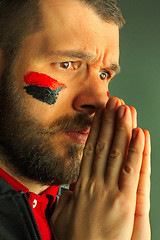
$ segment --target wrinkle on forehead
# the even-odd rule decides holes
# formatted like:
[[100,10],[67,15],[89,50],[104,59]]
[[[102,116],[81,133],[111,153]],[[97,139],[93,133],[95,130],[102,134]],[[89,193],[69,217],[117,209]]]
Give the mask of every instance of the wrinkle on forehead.
[[[54,24],[54,28],[57,23],[58,23],[57,27],[61,23],[67,29],[73,28],[72,29],[72,31],[83,28],[83,31],[87,31],[88,33],[88,29],[92,30],[92,33],[98,34],[95,28],[95,24],[99,22],[99,29],[103,28],[103,26],[107,21],[102,20],[99,16],[90,6],[86,5],[82,2],[74,0],[41,0],[40,8],[45,22],[49,24]],[[99,37],[105,37],[105,33],[104,35],[102,30],[101,32],[101,36],[100,34]],[[109,21],[109,23],[114,25],[116,24],[111,21]]]
[[45,27],[44,31],[45,35],[43,43],[43,50],[45,49],[48,54],[53,51],[53,52],[64,51],[82,51],[90,54],[95,56],[97,63],[104,61],[116,64],[118,64],[119,60],[119,28],[115,23],[111,22],[107,22],[101,19],[92,8],[87,6],[83,3],[79,1],[73,0],[41,0],[41,10]]

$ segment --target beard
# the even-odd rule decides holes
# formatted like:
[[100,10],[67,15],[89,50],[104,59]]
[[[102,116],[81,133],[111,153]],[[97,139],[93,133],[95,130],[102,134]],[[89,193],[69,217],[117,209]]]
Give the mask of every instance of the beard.
[[68,184],[76,180],[79,174],[80,167],[84,146],[79,144],[69,143],[58,144],[57,139],[58,135],[63,131],[75,131],[91,126],[92,121],[88,113],[77,114],[76,116],[65,116],[53,122],[51,127],[43,127],[34,119],[27,112],[23,103],[23,98],[18,91],[15,80],[12,74],[12,63],[4,70],[1,80],[0,95],[0,140],[1,152],[3,153],[2,162],[9,167],[10,170],[23,177],[32,181],[34,181],[40,184],[49,186],[54,185]]

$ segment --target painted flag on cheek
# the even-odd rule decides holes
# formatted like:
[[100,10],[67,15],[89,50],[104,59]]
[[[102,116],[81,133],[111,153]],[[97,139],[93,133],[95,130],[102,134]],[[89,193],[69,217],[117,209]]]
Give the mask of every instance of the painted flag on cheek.
[[59,93],[62,89],[66,88],[66,85],[62,83],[60,83],[56,80],[45,74],[40,73],[36,72],[29,72],[24,78],[25,83],[28,85],[23,88],[26,90],[26,93],[37,99],[50,105],[55,104],[58,97]]

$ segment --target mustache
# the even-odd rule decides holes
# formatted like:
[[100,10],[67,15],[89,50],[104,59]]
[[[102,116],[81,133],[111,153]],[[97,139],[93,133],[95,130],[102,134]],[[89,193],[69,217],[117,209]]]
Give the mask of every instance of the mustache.
[[47,131],[47,133],[51,134],[55,134],[62,131],[78,131],[87,128],[91,127],[93,119],[94,118],[88,115],[90,114],[85,113],[81,113],[74,116],[67,116],[60,118],[53,123],[52,124]]

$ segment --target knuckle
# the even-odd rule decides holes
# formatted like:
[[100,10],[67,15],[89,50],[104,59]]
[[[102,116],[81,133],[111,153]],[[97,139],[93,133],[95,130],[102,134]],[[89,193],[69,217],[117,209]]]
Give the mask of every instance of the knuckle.
[[128,175],[129,173],[130,175],[133,174],[134,170],[131,166],[127,165],[125,165],[123,169],[123,173]]
[[113,201],[113,203],[112,203],[115,210],[116,210],[120,209],[123,204],[124,204],[123,199],[119,194],[117,195],[116,196]]
[[102,156],[103,155],[100,154],[96,155],[95,160],[94,164],[95,162],[95,166],[99,166],[98,165],[102,160]]
[[117,129],[118,131],[124,133],[122,134],[126,133],[124,134],[128,133],[128,130],[131,126],[132,125],[128,122],[119,122],[118,126],[117,124]]
[[119,194],[115,197],[115,198],[113,202],[113,206],[112,204],[114,210],[116,211],[114,212],[119,212],[120,210],[121,214],[121,215],[126,216],[130,211],[130,202],[129,204],[127,200],[123,195]]
[[141,175],[145,176],[149,176],[150,178],[151,174],[151,169],[144,170],[142,169],[141,168],[140,173]]
[[102,152],[105,148],[106,144],[105,142],[100,142],[102,143],[97,143],[96,148],[96,153],[98,154]]
[[93,196],[95,193],[96,192],[97,192],[96,184],[97,186],[96,181],[95,179],[92,179],[89,184],[88,189],[88,194],[89,196]]
[[143,155],[143,157],[147,157],[145,158],[149,157],[149,153],[144,152]]
[[87,194],[89,198],[97,198],[102,197],[102,195],[104,192],[104,186],[103,182],[99,180],[97,181],[96,177],[92,177],[90,181],[89,182],[87,190]]
[[137,189],[137,195],[141,197],[146,197],[146,194],[143,189]]
[[129,147],[129,152],[137,155],[142,154],[142,152],[139,152],[141,151],[137,148],[132,146]]
[[87,144],[84,149],[84,157],[86,155],[87,156],[91,153],[93,153],[94,149],[93,145],[91,144]]
[[121,153],[119,149],[115,149],[111,150],[109,157],[111,160],[114,160],[120,156],[121,156],[122,153]]
[[112,116],[111,116],[108,114],[104,114],[104,117],[103,118],[106,125],[112,125],[113,124],[113,120]]
[[118,124],[117,129],[118,130],[123,132],[127,130],[127,129],[126,125],[122,124]]

